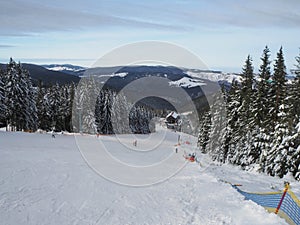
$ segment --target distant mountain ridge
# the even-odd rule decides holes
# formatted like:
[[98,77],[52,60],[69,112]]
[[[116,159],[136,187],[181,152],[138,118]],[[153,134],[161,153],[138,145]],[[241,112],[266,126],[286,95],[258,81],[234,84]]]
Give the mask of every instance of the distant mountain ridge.
[[[80,78],[77,76],[58,71],[52,71],[47,69],[42,66],[36,65],[34,64],[22,63],[23,68],[24,68],[29,71],[33,84],[36,85],[41,81],[43,84],[47,86],[52,85],[57,83],[61,85],[72,83],[72,82],[77,83],[79,82]],[[5,69],[7,64],[0,64],[0,69]]]
[[[206,100],[206,95],[213,93],[220,88],[219,83],[216,77],[217,76],[221,79],[222,74],[220,71],[198,70],[193,70],[193,73],[189,74],[189,69],[186,69],[168,66],[169,67],[161,66],[149,66],[142,65],[140,66],[126,66],[90,68],[84,71],[80,71],[79,77],[97,76],[101,83],[105,83],[104,88],[112,89],[118,92],[119,91],[126,87],[129,98],[136,96],[141,96],[146,94],[150,97],[157,89],[160,92],[165,89],[165,96],[169,96],[168,90],[171,91],[162,83],[167,83],[169,87],[173,87],[173,90],[177,88],[182,89],[189,95],[191,100],[195,101],[194,104],[200,105],[196,108],[206,108],[208,104]],[[154,99],[152,98],[142,99],[142,103],[156,109],[161,109],[166,108],[166,102],[158,98]],[[150,77],[164,78],[167,79],[161,82],[156,82],[155,79],[146,79]],[[189,107],[190,103],[182,101],[181,104],[181,108]],[[128,85],[135,82],[136,80],[140,85]],[[147,83],[139,82],[139,80],[143,80],[144,77]],[[204,77],[202,77],[202,73],[206,73]],[[215,76],[211,80],[210,75]]]
[[[94,68],[86,68],[69,64],[61,64],[39,65],[24,63],[21,65],[29,71],[34,85],[37,85],[40,80],[44,85],[49,86],[57,83],[61,85],[72,83],[78,83],[81,78],[92,75],[96,75],[105,83],[105,87],[112,89],[118,92],[125,87],[127,87],[129,95],[133,96],[145,94],[152,94],[153,97],[143,99],[141,103],[156,109],[172,108],[166,101],[161,98],[155,98],[153,95],[153,91],[167,89],[163,84],[147,80],[150,83],[138,85],[134,85],[130,88],[130,83],[144,78],[151,77],[166,78],[165,83],[173,89],[183,89],[190,97],[190,98],[199,109],[207,107],[206,95],[211,93],[220,88],[219,84],[223,84],[230,86],[233,79],[240,79],[240,76],[235,74],[230,74],[224,75],[221,71],[217,71],[190,69],[179,68],[170,66],[150,66],[146,65],[136,66],[125,66]],[[181,106],[184,108],[188,107],[188,103],[182,102]],[[5,68],[6,64],[0,64],[0,68]],[[168,95],[167,90],[166,91],[166,96]]]

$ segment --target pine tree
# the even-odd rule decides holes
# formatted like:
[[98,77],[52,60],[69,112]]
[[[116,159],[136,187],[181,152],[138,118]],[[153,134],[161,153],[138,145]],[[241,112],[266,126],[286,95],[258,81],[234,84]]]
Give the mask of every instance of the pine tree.
[[141,121],[139,115],[140,112],[139,111],[138,107],[135,106],[134,105],[130,111],[129,117],[129,121],[130,129],[131,133],[137,134],[140,133]]
[[24,130],[35,130],[37,127],[37,119],[35,97],[35,92],[31,82],[31,79],[28,71],[22,68],[21,63],[17,63],[11,58],[6,68],[4,79],[5,102],[6,108],[6,117],[7,121],[6,124],[11,126],[13,130],[21,131]]
[[73,105],[75,92],[75,84],[73,83],[66,88],[66,95],[67,97],[66,102],[66,106],[65,111],[66,109],[65,116],[65,130],[72,132],[73,131],[72,118]]
[[48,101],[49,99],[50,112],[49,112],[51,119],[51,126],[53,130],[57,131],[61,131],[62,129],[63,124],[62,119],[62,98],[60,88],[58,84],[55,84],[49,89],[50,93],[49,91]]
[[11,59],[7,66],[6,72],[5,85],[4,84],[5,92],[7,109],[6,113],[7,125],[11,125],[13,130],[20,131],[27,128],[26,125],[28,121],[28,111],[27,96],[29,91],[28,89],[26,77],[20,63],[18,64]]
[[240,88],[238,82],[235,80],[233,80],[229,92],[227,93],[226,104],[227,115],[226,128],[223,139],[222,147],[224,152],[228,152],[227,153],[226,161],[233,163],[235,162],[236,146],[238,145],[239,139],[239,110],[241,106],[241,101]]
[[52,129],[51,124],[51,110],[49,98],[50,98],[50,88],[46,89],[48,88],[43,87],[41,82],[39,82],[38,85],[37,89],[36,102],[37,106],[38,124],[38,128],[46,131],[50,131]]
[[201,152],[203,153],[207,153],[208,151],[207,147],[209,143],[210,138],[211,120],[211,114],[210,109],[209,111],[205,113],[202,117],[202,123],[201,121],[198,137],[198,142],[197,144],[200,149]]
[[153,119],[153,115],[151,111],[151,110],[143,106],[141,107],[139,107],[140,114],[139,114],[141,122],[141,126],[140,131],[142,134],[146,134],[151,133],[151,128],[150,124],[152,117]]
[[286,158],[287,171],[291,173],[295,178],[295,179],[300,180],[300,128],[300,123],[298,123],[293,129],[291,133],[291,135],[287,136],[284,140],[284,145],[288,154]]
[[297,125],[300,120],[300,55],[296,57],[296,60],[297,64],[295,65],[297,69],[295,73],[296,75],[295,79],[292,82],[290,89],[289,96],[290,94],[292,115],[294,122],[293,120],[294,125]]
[[28,71],[24,69],[23,70],[21,65],[19,65],[23,71],[24,81],[24,85],[25,91],[24,89],[25,94],[24,99],[25,120],[25,124],[24,129],[27,130],[35,131],[37,129],[38,125],[38,120],[36,102],[36,93],[31,81],[31,79]]
[[6,119],[5,115],[6,111],[5,99],[4,82],[4,73],[0,68],[0,126],[1,126],[5,125],[5,121]]
[[300,52],[299,55],[295,57],[296,61],[295,67],[296,65],[296,71],[295,72],[298,78],[300,75]]
[[6,112],[7,126],[12,126],[12,130],[16,130],[17,122],[17,118],[20,117],[18,114],[22,110],[18,97],[22,96],[22,94],[21,90],[19,86],[19,81],[17,69],[17,65],[13,59],[11,58],[6,68],[5,85],[4,87],[5,91],[7,111]]
[[267,156],[266,165],[266,172],[273,176],[277,176],[282,177],[289,171],[289,166],[288,162],[293,154],[294,150],[294,146],[290,146],[291,142],[289,142],[289,137],[291,134],[291,130],[289,126],[289,108],[288,101],[286,98],[279,107],[279,111],[277,117],[277,121],[275,127],[273,135],[273,141],[271,144],[271,149]]
[[271,100],[272,104],[270,109],[270,113],[272,117],[271,123],[272,121],[273,123],[273,129],[275,125],[278,120],[279,107],[282,105],[284,100],[286,96],[286,68],[284,60],[283,51],[282,46],[277,54],[277,57],[275,61],[274,69],[273,80],[271,87]]
[[[241,89],[240,93],[242,102],[240,113],[241,121],[242,123],[244,123],[240,125],[249,130],[253,127],[254,123],[253,119],[253,115],[251,114],[253,107],[254,93],[253,89],[254,81],[254,75],[252,61],[252,60],[249,54],[247,58],[248,59],[246,59],[242,74]],[[247,128],[245,127],[243,126],[247,126]]]
[[266,46],[263,52],[263,54],[261,58],[262,63],[259,70],[259,79],[257,82],[257,98],[255,102],[256,104],[255,109],[254,116],[256,119],[256,123],[260,128],[264,128],[268,129],[268,125],[270,124],[269,111],[270,102],[269,104],[270,92],[271,79],[270,81],[271,75],[270,64],[271,62],[269,58],[270,58],[270,51],[268,47]]
[[240,106],[236,105],[237,114],[237,118],[235,126],[233,133],[234,146],[232,146],[231,155],[231,159],[229,159],[232,163],[244,166],[247,166],[256,160],[256,152],[255,154],[252,147],[253,145],[253,138],[252,133],[255,126],[255,120],[253,115],[253,111],[254,105],[253,106],[254,98],[254,92],[253,88],[254,84],[254,75],[252,61],[251,57],[248,55],[243,68],[242,76],[241,85],[240,89],[237,89],[237,99],[239,100]]
[[64,131],[71,131],[72,127],[71,129],[72,108],[73,101],[74,95],[74,89],[73,84],[69,84],[71,85],[65,85],[60,87],[61,104],[59,112],[60,112],[61,128]]
[[141,106],[136,106],[136,105],[132,107],[129,114],[129,125],[131,132],[132,133],[143,134],[147,134],[154,130],[153,126],[151,129],[151,124],[150,124],[152,117],[153,119],[153,114],[151,111],[151,110]]
[[226,119],[226,110],[224,97],[224,93],[216,93],[213,97],[213,103],[210,108],[211,112],[211,119],[210,138],[209,145],[207,146],[210,152],[211,157],[215,160],[221,161],[224,162],[227,156],[227,153],[223,151],[222,146],[222,142],[223,142],[222,138],[225,131]]
[[272,142],[270,148],[270,150],[267,155],[266,164],[266,172],[273,176],[278,176],[283,177],[289,170],[289,166],[287,162],[293,153],[293,149],[288,145],[287,139],[291,134],[291,111],[290,98],[287,94],[286,75],[286,68],[285,66],[283,53],[282,46],[277,54],[277,58],[275,62],[274,69],[273,81],[272,86],[272,96],[273,104],[271,110],[273,118],[274,130],[272,137]]
[[[259,79],[254,81],[252,61],[248,55],[243,71],[241,83],[233,82],[230,90],[226,94],[226,106],[227,116],[225,128],[221,135],[213,136],[217,133],[212,121],[218,121],[218,114],[211,108],[209,112],[211,116],[212,125],[210,131],[209,139],[205,138],[205,122],[202,123],[198,139],[198,145],[215,160],[239,165],[246,169],[259,166],[259,171],[268,173],[273,176],[283,177],[285,174],[290,173],[298,180],[300,180],[300,107],[300,56],[296,57],[297,64],[296,77],[291,84],[287,84],[286,79],[286,70],[282,48],[278,51],[274,67],[274,73],[271,81],[269,53],[268,47],[266,47],[261,58],[262,62],[259,72]],[[221,148],[217,147],[221,142]]]
[[130,132],[129,121],[129,113],[132,106],[128,101],[125,95],[120,92],[118,93],[113,93],[112,102],[112,110],[111,114],[112,122],[114,133],[125,134],[123,133],[128,133]]
[[97,128],[97,132],[100,134],[112,134],[114,133],[112,125],[111,116],[112,108],[111,110],[112,104],[112,94],[110,91],[106,90],[101,90],[99,96],[97,97],[95,109],[95,123]]
[[255,82],[257,83],[254,101],[253,106],[253,115],[254,119],[255,127],[252,133],[253,136],[252,151],[256,164],[257,162],[261,167],[260,171],[264,171],[264,164],[268,153],[270,149],[270,141],[271,139],[269,133],[270,129],[271,119],[269,115],[270,101],[271,72],[270,67],[270,51],[267,45],[263,51],[261,59],[262,63],[259,70],[259,79]]

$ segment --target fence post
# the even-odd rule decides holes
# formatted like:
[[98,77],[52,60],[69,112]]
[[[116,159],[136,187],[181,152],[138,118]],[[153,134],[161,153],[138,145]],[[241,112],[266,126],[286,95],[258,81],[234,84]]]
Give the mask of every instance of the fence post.
[[285,190],[284,188],[283,194],[279,203],[276,209],[275,214],[278,214],[280,208],[287,192],[289,188],[289,182],[285,182],[284,184],[285,186]]

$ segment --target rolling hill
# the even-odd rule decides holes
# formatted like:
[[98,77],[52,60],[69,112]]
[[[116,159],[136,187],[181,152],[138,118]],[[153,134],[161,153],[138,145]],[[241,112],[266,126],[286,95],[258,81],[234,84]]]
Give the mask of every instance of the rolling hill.
[[[57,83],[61,85],[70,83],[75,82],[73,83],[78,83],[80,79],[78,76],[73,75],[58,71],[52,71],[47,69],[42,66],[37,65],[33,64],[23,63],[22,66],[29,71],[31,77],[34,85],[37,85],[40,80],[44,85],[49,86],[49,85]],[[0,69],[5,69],[6,65],[7,64],[0,64]]]

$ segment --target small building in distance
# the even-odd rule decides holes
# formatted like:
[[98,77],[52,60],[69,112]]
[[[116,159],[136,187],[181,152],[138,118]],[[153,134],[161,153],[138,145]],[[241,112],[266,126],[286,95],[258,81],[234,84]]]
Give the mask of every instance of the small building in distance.
[[173,129],[179,131],[180,131],[181,127],[181,120],[179,114],[173,111],[167,115],[165,121],[166,125],[168,129]]

